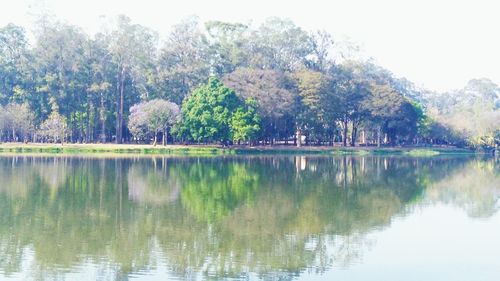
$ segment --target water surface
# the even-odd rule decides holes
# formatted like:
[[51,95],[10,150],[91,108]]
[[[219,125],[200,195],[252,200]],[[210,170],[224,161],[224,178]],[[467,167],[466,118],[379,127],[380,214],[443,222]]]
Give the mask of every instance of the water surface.
[[104,159],[69,157],[0,156],[0,280],[303,280],[497,280],[500,275],[500,200],[500,163],[498,159],[465,157],[416,158],[394,157],[255,156],[200,158],[128,158]]

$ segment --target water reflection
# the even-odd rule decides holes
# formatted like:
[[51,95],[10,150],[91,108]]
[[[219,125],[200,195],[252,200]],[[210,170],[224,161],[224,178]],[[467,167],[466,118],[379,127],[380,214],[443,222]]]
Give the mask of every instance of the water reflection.
[[[333,267],[345,267],[360,260],[373,243],[366,237],[369,232],[389,226],[394,218],[404,216],[424,202],[443,202],[461,207],[474,217],[489,217],[497,212],[500,193],[499,162],[493,159],[455,158],[322,157],[247,157],[103,159],[24,157],[0,157],[0,273],[5,277],[28,271],[28,277],[34,279],[56,279],[69,273],[79,273],[82,265],[94,265],[98,272],[107,272],[103,278],[122,280],[131,274],[148,273],[161,269],[160,273],[185,279],[194,279],[200,274],[206,278],[246,278],[250,275],[268,279],[289,279],[306,270],[321,273]],[[33,260],[27,269],[26,262],[30,256]]]
[[500,207],[499,203],[500,195],[500,166],[493,159],[489,161],[473,161],[461,167],[452,174],[442,180],[430,184],[427,192],[431,200],[453,204],[465,210],[470,217],[487,218],[493,216]]

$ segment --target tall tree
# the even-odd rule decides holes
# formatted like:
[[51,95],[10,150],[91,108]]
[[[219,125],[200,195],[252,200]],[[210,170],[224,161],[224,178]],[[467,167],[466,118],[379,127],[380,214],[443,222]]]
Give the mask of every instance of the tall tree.
[[30,77],[29,57],[28,46],[28,41],[26,37],[25,30],[21,27],[13,24],[9,24],[4,27],[0,28],[0,104],[5,104],[11,101],[15,101],[21,103],[25,101],[28,84]]
[[293,90],[294,86],[292,79],[282,72],[274,70],[264,70],[243,68],[225,76],[224,83],[229,87],[235,89],[237,94],[243,99],[252,99],[256,102],[257,112],[262,119],[262,136],[267,139],[273,142],[275,138],[286,138],[294,135],[294,127],[298,97],[296,91]]
[[110,139],[107,136],[112,134],[108,132],[111,127],[107,122],[112,122],[112,110],[115,99],[115,93],[112,86],[115,81],[113,71],[116,68],[112,60],[112,55],[108,48],[109,42],[109,37],[102,33],[96,35],[94,39],[89,42],[88,49],[86,53],[89,69],[89,77],[87,85],[89,109],[93,116],[94,133],[92,133],[94,141],[98,140],[103,143]]
[[388,84],[381,85],[377,84],[373,84],[371,87],[371,94],[369,98],[364,101],[364,105],[370,114],[371,121],[376,124],[377,136],[377,146],[381,146],[381,138],[383,132],[391,129],[395,124],[390,123],[397,120],[402,110],[407,106],[407,102],[403,96],[397,92]]
[[283,71],[293,71],[307,64],[308,56],[312,53],[313,49],[312,42],[307,32],[298,27],[291,21],[278,18],[268,18],[253,35],[254,39],[252,45],[252,51],[253,53],[251,65],[258,68],[269,69],[275,69]]
[[345,66],[338,66],[330,70],[329,77],[328,95],[323,105],[325,108],[325,115],[336,124],[340,131],[343,146],[347,146],[349,137],[349,125],[351,125],[351,145],[355,145],[359,125],[367,113],[366,109],[363,102],[369,94],[369,85],[366,81],[350,68]]
[[39,80],[32,105],[36,110],[38,120],[42,120],[46,119],[51,111],[51,104],[56,103],[59,109],[59,113],[64,116],[69,123],[70,137],[70,141],[81,140],[83,135],[84,123],[86,111],[86,71],[85,67],[86,61],[84,55],[84,47],[88,39],[85,33],[77,27],[56,22],[51,22],[47,21],[39,25],[39,29],[35,32],[36,40],[36,45],[34,51],[37,74]]
[[7,117],[3,108],[1,104],[0,105],[0,143],[3,141],[4,133],[7,127]]
[[313,137],[317,140],[321,138],[326,128],[325,117],[322,103],[325,102],[325,94],[327,83],[326,76],[319,72],[305,69],[294,73],[293,78],[295,81],[299,100],[297,104],[296,127],[297,145],[300,146],[303,133],[307,133],[309,137]]
[[250,40],[249,28],[247,25],[239,23],[230,23],[218,21],[210,21],[205,24],[205,26],[209,35],[211,61],[212,70],[216,75],[221,76],[225,74],[233,72],[237,67],[244,67],[249,65],[248,61],[252,55],[250,52]]
[[160,51],[160,55],[158,63],[160,85],[162,94],[161,97],[171,100],[179,105],[183,100],[194,88],[205,82],[210,73],[210,54],[209,45],[206,37],[203,33],[196,18],[190,18],[174,26],[163,47]]
[[[109,48],[112,55],[113,61],[116,66],[116,133],[116,143],[122,143],[124,138],[124,127],[126,92],[127,81],[138,90],[139,95],[147,96],[147,92],[141,90],[145,89],[136,84],[136,81],[148,81],[142,75],[146,72],[152,60],[155,56],[155,49],[157,38],[157,34],[146,27],[137,24],[133,24],[129,18],[123,15],[118,17],[117,27],[110,33],[110,44]],[[133,99],[127,99],[133,102]]]
[[325,31],[317,31],[310,34],[311,46],[311,57],[306,62],[306,66],[311,69],[319,72],[326,73],[330,67],[332,67],[334,62],[332,56],[334,45],[334,41],[331,34]]

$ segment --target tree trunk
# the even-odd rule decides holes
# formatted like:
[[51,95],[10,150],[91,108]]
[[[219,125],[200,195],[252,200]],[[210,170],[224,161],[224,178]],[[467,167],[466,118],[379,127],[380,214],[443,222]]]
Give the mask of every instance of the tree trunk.
[[117,86],[116,101],[115,103],[116,107],[116,111],[115,130],[115,142],[118,143],[119,143],[119,137],[118,139],[119,131],[119,126],[120,124],[119,120],[119,116],[120,92],[120,77],[121,76],[117,75]]
[[91,116],[93,116],[94,115],[90,113],[94,111],[93,108],[92,102],[89,97],[88,100],[88,104],[86,120],[87,121],[86,123],[87,129],[85,133],[85,143],[90,143],[92,138],[91,135],[92,131],[91,122]]
[[356,143],[357,134],[357,130],[358,130],[357,126],[354,121],[352,126],[351,141],[351,146],[353,146],[354,147]]
[[163,134],[163,146],[166,146],[168,142],[168,135],[167,128],[165,128]]
[[347,119],[344,119],[342,123],[342,136],[343,146],[346,147],[347,145],[347,139],[348,127],[348,123]]
[[298,128],[296,132],[297,140],[297,147],[301,147],[302,140],[302,136],[300,128],[299,130]]
[[154,134],[154,139],[153,146],[155,146],[156,148],[157,143],[157,139],[158,133],[156,130]]
[[380,125],[377,129],[377,147],[380,147],[381,143],[381,129]]
[[122,67],[121,74],[120,72],[119,79],[119,96],[117,120],[116,137],[116,142],[117,144],[121,144],[123,140],[123,120],[124,98],[124,93],[125,71],[125,67]]
[[124,72],[123,70],[121,79],[120,100],[120,114],[119,134],[120,138],[119,143],[122,143],[123,141],[123,122],[124,102],[124,83],[125,77]]
[[104,97],[104,93],[101,92],[101,110],[100,114],[101,128],[101,142],[104,143],[106,142],[106,132],[105,134],[106,127],[105,120],[106,122],[105,110]]

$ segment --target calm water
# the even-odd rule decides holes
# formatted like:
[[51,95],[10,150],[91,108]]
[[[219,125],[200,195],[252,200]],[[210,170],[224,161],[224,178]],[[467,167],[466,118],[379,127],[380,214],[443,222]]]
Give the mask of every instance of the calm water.
[[0,157],[0,280],[235,280],[495,280],[500,277],[500,165],[499,159],[455,158],[345,157],[277,157],[164,158],[112,159],[30,157],[26,156],[10,157]]

